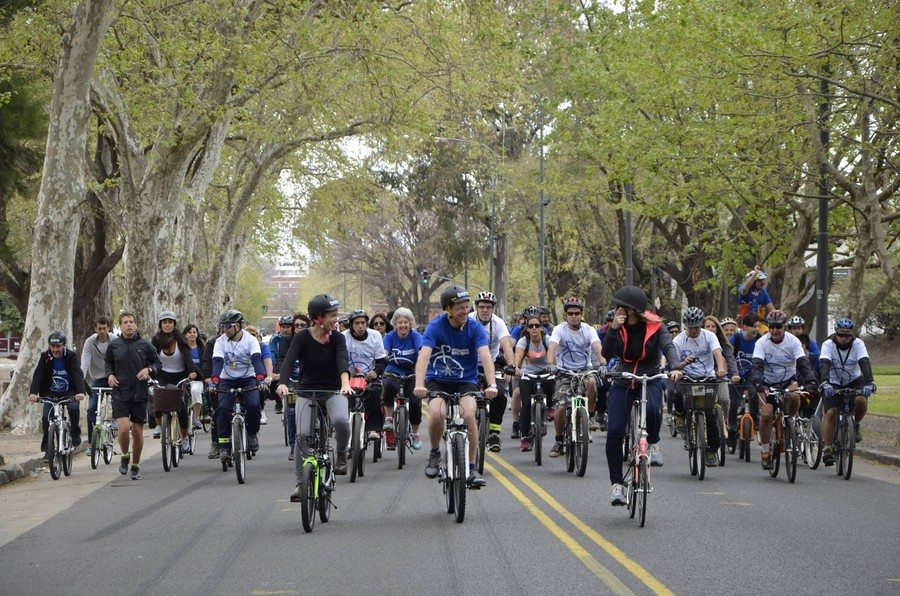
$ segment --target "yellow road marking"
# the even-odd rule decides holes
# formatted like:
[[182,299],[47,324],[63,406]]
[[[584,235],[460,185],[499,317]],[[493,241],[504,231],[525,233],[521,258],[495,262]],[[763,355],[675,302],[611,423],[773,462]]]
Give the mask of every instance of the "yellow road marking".
[[521,482],[527,486],[548,505],[605,551],[656,594],[660,595],[673,596],[673,592],[653,576],[637,562],[631,559],[616,546],[570,512],[560,503],[530,478],[500,457],[493,453],[489,453],[490,457],[511,473]]
[[485,470],[489,472],[533,515],[592,572],[616,594],[632,594],[634,593],[589,553],[569,534],[546,514],[542,511],[517,487],[507,478],[489,463],[485,462]]

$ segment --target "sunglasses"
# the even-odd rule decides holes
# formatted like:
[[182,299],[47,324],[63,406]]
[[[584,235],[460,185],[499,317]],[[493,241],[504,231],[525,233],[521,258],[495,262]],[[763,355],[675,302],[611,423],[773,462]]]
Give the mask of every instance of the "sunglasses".
[[576,315],[580,316],[582,313],[582,311],[566,311],[565,315],[568,316],[576,316]]
[[770,324],[769,327],[771,329],[783,329],[785,325],[781,324]]
[[854,337],[852,336],[854,335],[847,333],[835,333],[836,337],[845,339]]
[[386,323],[382,321],[376,321],[372,323],[373,327],[386,327]]
[[224,323],[220,326],[224,329],[230,329],[236,326],[235,324],[231,323]]
[[294,325],[295,330],[296,329],[303,329],[308,328],[308,325],[304,323],[298,323]]
[[527,327],[529,329],[537,329],[542,327],[542,325],[540,324],[528,324]]

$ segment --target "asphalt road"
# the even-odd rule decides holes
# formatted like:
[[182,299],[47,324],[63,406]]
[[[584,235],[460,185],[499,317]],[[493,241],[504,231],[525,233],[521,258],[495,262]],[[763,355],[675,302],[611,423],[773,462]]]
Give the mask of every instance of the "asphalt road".
[[488,457],[486,489],[469,493],[466,520],[458,525],[445,511],[439,484],[424,477],[425,451],[412,454],[404,471],[396,470],[396,453],[366,468],[366,476],[354,484],[340,476],[332,519],[306,535],[301,526],[299,505],[287,501],[294,484],[293,469],[282,441],[280,420],[270,412],[270,424],[261,432],[262,452],[248,464],[248,484],[238,486],[234,473],[205,458],[206,436],[202,439],[203,454],[189,457],[174,472],[163,472],[157,444],[148,439],[142,482],[119,476],[114,463],[92,472],[86,457],[80,456],[72,476],[53,482],[47,474],[0,490],[0,594],[82,594],[106,591],[125,594],[252,593],[258,594],[439,593],[470,594],[577,593],[844,593],[871,594],[900,593],[900,471],[857,461],[851,481],[836,478],[832,470],[800,468],[796,484],[767,477],[755,451],[752,464],[730,459],[725,467],[711,469],[702,483],[689,475],[681,440],[663,437],[664,468],[653,470],[647,525],[642,530],[623,508],[611,508],[602,433],[596,433],[584,479],[565,472],[563,459],[549,460],[540,468],[504,433],[504,450]]

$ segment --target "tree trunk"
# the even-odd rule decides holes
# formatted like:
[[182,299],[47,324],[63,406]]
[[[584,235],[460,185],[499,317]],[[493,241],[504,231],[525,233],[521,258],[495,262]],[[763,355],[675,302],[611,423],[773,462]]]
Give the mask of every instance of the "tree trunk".
[[79,236],[80,217],[78,208],[87,191],[84,177],[88,127],[90,79],[101,42],[110,22],[114,0],[85,0],[76,8],[72,24],[63,36],[51,103],[47,141],[32,251],[31,284],[22,346],[12,382],[0,401],[0,426],[35,424],[39,419],[38,410],[25,406],[31,374],[48,335],[54,329],[64,330],[70,337],[76,244]]
[[494,292],[497,299],[497,304],[495,310],[497,315],[506,320],[508,312],[507,307],[508,266],[509,238],[506,233],[499,233],[495,242],[494,275]]

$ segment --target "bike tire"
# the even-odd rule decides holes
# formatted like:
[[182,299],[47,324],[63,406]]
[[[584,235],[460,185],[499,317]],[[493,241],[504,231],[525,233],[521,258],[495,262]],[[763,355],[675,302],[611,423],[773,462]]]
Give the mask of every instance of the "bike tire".
[[92,470],[98,468],[101,456],[100,439],[100,430],[95,427],[91,441],[91,453],[90,462]]
[[354,413],[350,415],[352,416],[351,432],[350,459],[351,470],[350,471],[350,482],[355,483],[358,476],[362,476],[361,472],[363,459],[361,447],[361,429],[362,421],[361,416]]
[[719,431],[720,445],[718,452],[718,462],[719,466],[724,467],[725,465],[727,446],[726,429],[725,425],[724,414],[720,407],[717,411],[717,426]]
[[633,408],[629,408],[629,414],[626,422],[626,426],[623,443],[623,461],[628,461],[630,455],[633,450],[634,434],[633,427],[634,421]]
[[809,433],[806,437],[806,454],[807,464],[810,469],[814,470],[818,468],[821,462],[823,446],[823,442],[813,427],[812,423],[810,421],[809,428]]
[[577,409],[575,414],[576,422],[576,441],[574,458],[575,462],[575,471],[577,476],[582,477],[586,474],[590,437],[589,432],[588,414],[586,409],[582,407]]
[[58,440],[57,435],[57,428],[55,423],[51,423],[48,427],[47,434],[47,445],[48,465],[52,480],[57,480],[61,477],[62,471],[62,462],[57,450],[57,444]]
[[698,460],[696,436],[696,429],[693,416],[689,416],[685,415],[686,432],[685,441],[687,444],[687,449],[689,460],[689,468],[691,476],[696,476],[698,473]]
[[706,422],[704,412],[699,412],[694,414],[696,427],[698,468],[698,480],[702,481],[705,479],[706,467],[706,460],[708,453],[708,448],[706,434]]
[[785,426],[784,439],[785,452],[784,450],[785,470],[789,483],[794,483],[796,478],[797,466],[797,451],[795,437],[795,429],[793,421],[789,421]]
[[179,467],[181,456],[181,438],[180,427],[177,415],[170,415],[170,431],[172,455],[172,461],[173,467]]
[[464,522],[466,507],[466,495],[467,471],[465,468],[465,443],[463,435],[455,435],[452,441],[452,445],[454,456],[454,477],[453,486],[455,501],[455,522],[460,523]]
[[300,480],[301,508],[301,520],[304,531],[308,533],[312,532],[315,524],[316,508],[315,481],[317,472],[314,465],[310,462],[303,463]]
[[111,463],[114,453],[114,443],[113,432],[111,429],[107,429],[104,433],[105,440],[102,448],[104,464],[108,465]]
[[448,444],[443,459],[443,469],[441,472],[441,480],[445,497],[445,506],[448,514],[454,514],[456,509],[456,497],[452,481],[449,477],[452,472],[453,460],[452,450]]
[[288,430],[287,417],[285,413],[282,416],[283,433],[284,439],[284,443],[286,447],[290,447]]
[[398,454],[398,469],[402,470],[405,463],[406,455],[408,448],[409,428],[408,415],[405,406],[397,409],[395,416],[395,443]]
[[476,419],[478,434],[478,448],[476,458],[476,468],[480,474],[483,474],[484,464],[486,453],[486,443],[488,435],[488,423],[487,410],[482,408],[476,409]]
[[171,439],[169,436],[169,429],[170,427],[168,419],[170,415],[166,412],[162,417],[160,438],[161,442],[161,451],[163,468],[165,472],[169,472],[173,466],[172,465],[172,452],[170,446]]
[[852,423],[847,423],[847,437],[844,449],[846,450],[846,458],[843,476],[845,480],[849,480],[852,474],[853,460],[855,448],[855,429]]
[[317,506],[320,522],[325,523],[330,521],[332,507],[332,503],[329,496],[329,492],[322,489],[327,485],[332,491],[334,487],[334,478],[331,461],[325,464],[322,475],[320,479],[319,492],[317,499]]
[[771,478],[776,478],[779,472],[781,455],[781,448],[778,439],[778,434],[777,423],[774,423],[771,433],[770,446],[770,455],[772,466],[771,470],[769,471]]
[[244,484],[246,480],[246,463],[245,446],[243,443],[243,421],[236,419],[232,425],[232,457],[237,480],[239,484]]
[[626,482],[626,496],[628,509],[630,518],[633,520],[637,512],[637,470],[633,462],[628,462],[627,470],[628,478]]
[[750,419],[745,418],[742,422],[741,441],[743,454],[742,456],[745,462],[750,462],[750,448],[753,432],[753,425]]
[[679,435],[678,434],[674,421],[674,415],[672,415],[672,417],[671,421],[668,425],[670,433],[671,438],[675,438]]
[[537,401],[532,404],[532,448],[536,465],[541,467],[542,463],[542,427],[544,424],[544,417],[545,413],[541,402]]
[[639,479],[638,486],[638,499],[639,521],[639,526],[643,528],[645,525],[647,509],[647,502],[650,488],[649,483],[649,473],[647,460],[641,458],[639,465],[638,475]]

